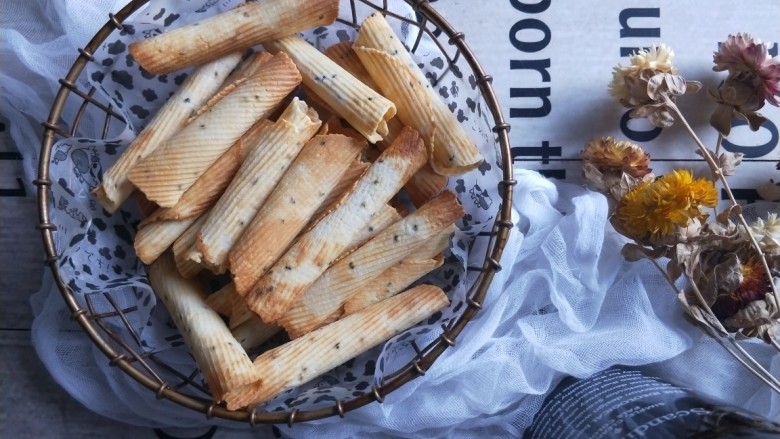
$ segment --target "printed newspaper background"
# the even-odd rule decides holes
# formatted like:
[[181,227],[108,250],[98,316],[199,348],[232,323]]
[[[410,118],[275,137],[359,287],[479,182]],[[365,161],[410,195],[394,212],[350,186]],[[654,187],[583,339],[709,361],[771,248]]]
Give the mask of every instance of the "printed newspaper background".
[[[455,27],[465,33],[467,42],[476,53],[487,73],[491,75],[505,117],[512,126],[510,136],[515,167],[539,170],[546,176],[576,182],[581,181],[579,154],[587,140],[608,135],[637,142],[651,153],[653,171],[659,175],[674,167],[691,169],[699,176],[709,175],[701,157],[695,154],[695,145],[680,123],[662,130],[653,127],[645,120],[628,120],[628,111],[611,98],[607,90],[613,66],[626,63],[632,51],[663,42],[675,50],[675,64],[686,79],[702,81],[704,88],[695,95],[682,96],[677,103],[709,149],[714,149],[718,134],[707,123],[716,105],[706,92],[726,77],[726,72],[712,72],[712,56],[720,41],[737,32],[747,32],[768,43],[772,55],[777,57],[780,38],[780,4],[775,0],[758,0],[744,3],[725,0],[697,1],[647,0],[641,1],[605,0],[587,2],[542,0],[533,2],[517,0],[437,0],[434,4]],[[780,155],[780,109],[767,104],[760,112],[769,119],[758,132],[753,132],[741,121],[722,146],[728,151],[745,153],[744,161],[730,181],[737,198],[744,203],[757,199],[755,188],[771,179],[780,180],[780,174],[775,167]]]

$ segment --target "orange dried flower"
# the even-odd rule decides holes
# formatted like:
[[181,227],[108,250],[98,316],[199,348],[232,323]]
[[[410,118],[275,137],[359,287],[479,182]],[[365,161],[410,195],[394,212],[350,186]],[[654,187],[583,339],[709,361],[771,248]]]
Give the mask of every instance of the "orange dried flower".
[[650,159],[650,155],[639,146],[633,143],[626,141],[618,141],[608,136],[597,140],[592,140],[586,144],[582,153],[582,157],[583,161],[593,164],[601,173],[608,173],[612,172],[619,173],[623,172],[637,178],[643,177],[652,171],[649,167]]

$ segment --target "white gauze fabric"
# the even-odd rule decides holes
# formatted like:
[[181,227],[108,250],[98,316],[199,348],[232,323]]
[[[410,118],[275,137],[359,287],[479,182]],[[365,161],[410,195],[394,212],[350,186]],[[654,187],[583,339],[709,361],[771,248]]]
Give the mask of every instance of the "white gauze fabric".
[[[777,416],[779,401],[684,320],[674,295],[650,262],[626,263],[619,254],[622,242],[608,226],[606,199],[573,184],[549,181],[532,171],[516,171],[513,221],[515,225],[501,261],[504,269],[495,276],[482,311],[465,329],[454,348],[448,349],[426,374],[387,396],[383,404],[372,404],[347,414],[346,419],[333,418],[273,430],[277,434],[293,437],[410,437],[517,437],[528,426],[544,397],[564,375],[587,376],[616,364],[645,365],[655,373],[702,391],[725,388],[714,396],[767,416]],[[0,74],[2,113],[9,121],[12,137],[25,157],[28,184],[35,177],[40,120],[46,120],[58,78],[64,75],[77,51],[106,20],[108,11],[117,11],[122,2],[9,1],[2,17],[2,59],[6,60]],[[73,321],[47,273],[41,291],[31,300],[36,315],[32,339],[41,359],[57,381],[82,404],[105,416],[138,425],[190,427],[215,424],[241,428],[242,424],[212,419],[156,397],[109,363]],[[475,274],[462,271],[466,265],[477,265],[483,254],[478,248],[465,256],[466,245],[485,228],[499,201],[495,187],[495,160],[488,152],[489,166],[454,181],[451,186],[474,215],[462,221],[448,268],[431,279],[448,284],[454,307],[410,336],[422,345],[438,336],[437,326],[453,316]],[[166,327],[167,315],[140,280],[114,291],[121,305],[131,305],[141,296],[143,312],[132,313],[133,325],[154,328],[143,333],[168,362],[185,368],[192,358],[177,344],[174,328]],[[397,337],[392,342],[333,372],[306,389],[278,397],[277,408],[304,407],[314,402],[309,398],[330,380],[342,382],[359,373],[379,381],[382,371],[409,360],[409,338]],[[152,14],[174,5],[180,12],[206,9],[203,15],[231,6],[236,1],[204,2],[153,1],[147,10]],[[749,349],[778,374],[780,360],[767,346],[752,343]],[[132,125],[116,138],[125,143],[144,124],[143,112],[125,111]],[[471,109],[466,86],[454,83],[443,91]],[[343,398],[347,388],[333,387],[328,395]],[[471,124],[485,115],[472,110]],[[258,435],[271,434],[270,428],[258,427]],[[99,126],[101,120],[88,120],[85,126]],[[694,372],[707,369],[707,380]],[[110,97],[111,83],[102,84]],[[62,246],[73,240],[59,237]],[[477,130],[475,136],[485,138],[485,132]],[[86,203],[76,195],[72,203]],[[170,9],[158,19],[171,17]],[[70,230],[77,237],[78,223]]]

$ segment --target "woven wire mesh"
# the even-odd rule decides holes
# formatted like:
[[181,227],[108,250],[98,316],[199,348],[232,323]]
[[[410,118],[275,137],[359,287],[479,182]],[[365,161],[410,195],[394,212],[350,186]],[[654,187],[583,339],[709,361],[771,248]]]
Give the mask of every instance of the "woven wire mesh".
[[[266,412],[253,409],[246,411],[229,411],[213,400],[195,364],[186,368],[171,366],[163,354],[145,352],[141,347],[141,338],[129,322],[129,316],[138,309],[134,306],[121,307],[111,294],[103,292],[86,294],[84,304],[74,294],[57,266],[58,254],[55,237],[56,226],[52,221],[50,202],[52,181],[48,172],[53,146],[58,139],[80,136],[107,138],[111,132],[126,125],[125,118],[97,95],[94,87],[85,88],[78,85],[86,65],[94,60],[94,53],[112,32],[121,30],[123,21],[146,4],[148,0],[133,0],[116,14],[109,14],[108,21],[82,49],[68,74],[59,81],[61,87],[53,103],[49,118],[45,122],[37,180],[39,208],[39,222],[46,258],[56,283],[74,318],[92,340],[107,357],[110,364],[119,368],[156,394],[158,399],[166,398],[191,409],[204,413],[207,418],[216,417],[254,424],[263,423],[295,423],[337,415],[343,417],[350,411],[374,401],[381,403],[385,396],[409,381],[423,375],[446,349],[455,346],[459,334],[480,309],[494,274],[501,269],[500,258],[512,225],[510,218],[513,181],[508,134],[509,126],[504,120],[491,84],[492,78],[486,74],[465,41],[464,34],[456,31],[426,0],[406,0],[416,13],[411,19],[388,11],[388,1],[351,0],[349,9],[341,12],[338,22],[357,28],[356,9],[359,3],[380,11],[390,20],[400,20],[421,30],[410,48],[412,52],[416,51],[423,38],[430,38],[446,61],[446,68],[434,81],[439,82],[452,75],[461,79],[463,62],[471,71],[490,114],[501,164],[502,177],[498,189],[502,200],[490,232],[481,233],[476,239],[488,240],[483,265],[467,269],[478,274],[469,288],[466,301],[467,307],[459,317],[441,326],[441,334],[426,346],[413,345],[416,356],[401,368],[386,375],[383,381],[360,396],[339,401],[332,405],[312,410],[297,410]],[[81,123],[88,112],[98,112],[103,125],[86,127]]]

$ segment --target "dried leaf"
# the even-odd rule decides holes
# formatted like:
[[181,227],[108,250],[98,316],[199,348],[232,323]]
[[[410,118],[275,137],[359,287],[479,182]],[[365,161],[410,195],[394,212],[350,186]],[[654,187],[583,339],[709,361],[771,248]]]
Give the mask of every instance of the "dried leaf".
[[769,120],[761,114],[754,112],[744,114],[744,115],[748,122],[749,126],[752,131],[758,131],[762,124]]
[[694,94],[701,90],[703,86],[701,82],[697,81],[687,81],[686,84],[686,89],[685,94]]
[[603,177],[603,173],[593,164],[588,162],[584,162],[582,166],[582,170],[583,178],[587,185],[596,191],[603,192],[607,190],[604,184]]
[[695,278],[695,273],[696,269],[699,265],[700,256],[702,251],[701,246],[695,243],[681,243],[676,245],[675,246],[672,258],[679,266],[683,268],[683,272],[692,279]]
[[734,86],[722,85],[718,90],[720,95],[720,99],[724,102],[733,103],[737,101],[737,90]]
[[648,105],[643,105],[635,107],[630,113],[629,116],[632,118],[648,118],[654,114],[658,111],[658,104],[646,104]]
[[700,236],[702,232],[704,224],[703,224],[701,219],[697,218],[691,218],[688,222],[685,227],[677,226],[675,227],[674,238],[676,242],[674,243],[686,242],[690,241]]
[[655,126],[661,128],[667,128],[673,125],[675,120],[673,115],[666,108],[660,109],[651,114],[647,119]]
[[628,262],[635,262],[644,259],[657,259],[665,255],[666,251],[666,248],[649,248],[632,243],[628,243],[622,248],[621,253]]
[[731,205],[725,209],[716,216],[717,221],[721,224],[726,225],[730,224],[730,217],[740,215],[742,212],[742,207],[739,205]]
[[727,137],[730,133],[732,127],[733,111],[733,107],[721,104],[717,106],[715,110],[710,117],[710,125],[716,129],[722,136]]
[[[774,276],[780,274],[780,258],[775,255],[770,255],[772,256],[767,256],[767,261],[770,267],[770,271]],[[774,280],[775,289],[780,290],[780,278],[776,277],[775,276]]]
[[721,240],[724,238],[729,239],[733,239],[737,237],[739,233],[736,226],[733,222],[729,221],[724,223],[706,223],[706,229],[707,235],[710,240]]
[[677,297],[686,314],[690,315],[692,317],[696,317],[691,313],[693,313],[692,308],[693,305],[688,301],[688,297],[686,293],[683,291],[681,291],[677,293]]
[[735,173],[736,167],[742,163],[743,153],[737,153],[725,152],[720,154],[718,158],[722,173],[727,176],[731,176]]
[[[737,153],[725,152],[716,156],[715,152],[708,149],[708,152],[711,157],[716,158],[722,174],[726,176],[734,175],[737,166],[742,163],[743,153]],[[700,156],[704,155],[701,150],[696,150],[695,153]]]
[[[736,254],[731,253],[726,257],[725,261],[717,265],[714,269],[712,278],[716,284],[716,290],[718,294],[728,294],[737,289],[744,279],[743,272],[743,265]],[[713,303],[708,300],[708,304]]]
[[666,87],[664,87],[664,81],[666,74],[660,73],[655,75],[648,80],[647,85],[646,91],[649,98],[653,100],[659,100],[662,98],[662,94],[666,91]]
[[683,270],[677,262],[670,260],[667,264],[666,268],[667,276],[673,281],[675,281],[681,277],[683,273]]
[[685,297],[685,293],[679,293],[678,297],[683,305],[683,307],[687,314],[696,322],[706,327],[708,327],[714,330],[722,336],[728,336],[728,332],[717,319],[717,318],[707,312],[699,306],[690,304]]
[[769,343],[771,337],[780,330],[780,312],[774,300],[774,296],[770,293],[765,295],[764,300],[757,300],[750,303],[744,308],[724,321],[727,326],[736,330],[738,339],[743,338],[759,338]]
[[615,184],[610,184],[608,188],[612,197],[616,200],[620,200],[629,192],[644,181],[652,181],[656,178],[652,173],[648,174],[641,178],[632,177],[632,176],[626,173],[622,173],[620,180]]
[[769,309],[769,304],[764,300],[756,300],[751,302],[732,316],[726,319],[725,322],[728,326],[735,328],[753,328],[761,325],[773,323],[774,320],[771,309]]
[[687,89],[687,81],[682,76],[678,75],[664,74],[664,81],[671,95],[677,96],[685,94]]

